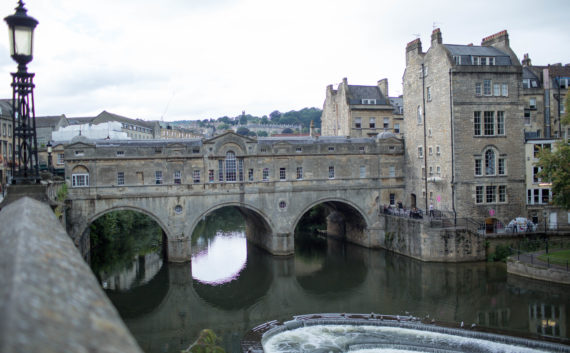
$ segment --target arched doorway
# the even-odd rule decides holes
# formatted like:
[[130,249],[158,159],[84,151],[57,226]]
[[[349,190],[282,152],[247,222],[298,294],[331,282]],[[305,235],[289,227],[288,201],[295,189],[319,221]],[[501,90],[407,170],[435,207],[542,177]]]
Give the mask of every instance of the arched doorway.
[[417,207],[416,202],[416,196],[413,192],[410,196],[410,208],[415,208]]

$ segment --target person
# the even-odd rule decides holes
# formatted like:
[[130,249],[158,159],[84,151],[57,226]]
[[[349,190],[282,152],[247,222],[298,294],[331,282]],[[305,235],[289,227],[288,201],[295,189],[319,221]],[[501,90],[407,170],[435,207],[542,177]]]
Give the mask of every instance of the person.
[[429,209],[429,213],[430,217],[433,217],[434,215],[434,207],[432,202],[430,202]]

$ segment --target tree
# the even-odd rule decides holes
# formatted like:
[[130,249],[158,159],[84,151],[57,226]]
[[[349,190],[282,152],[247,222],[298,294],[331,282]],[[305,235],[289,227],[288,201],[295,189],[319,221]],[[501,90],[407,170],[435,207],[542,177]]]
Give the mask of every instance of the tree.
[[281,115],[281,113],[277,110],[276,110],[270,113],[270,119],[272,122],[276,122],[280,119]]
[[217,129],[222,131],[225,130],[229,129],[231,127],[228,124],[224,123],[222,124],[220,124]]
[[236,132],[240,135],[247,136],[250,131],[248,128],[244,127],[239,127]]
[[[552,150],[548,149],[541,150],[539,154],[539,160],[536,165],[542,169],[537,175],[542,179],[552,183],[553,204],[566,209],[570,209],[570,144],[564,139],[557,142]],[[565,101],[565,114],[560,122],[564,125],[570,125],[570,94],[567,94]]]
[[294,131],[293,130],[289,128],[286,128],[282,130],[282,133],[285,134],[292,134]]
[[260,137],[267,137],[268,135],[267,131],[258,131],[257,136]]

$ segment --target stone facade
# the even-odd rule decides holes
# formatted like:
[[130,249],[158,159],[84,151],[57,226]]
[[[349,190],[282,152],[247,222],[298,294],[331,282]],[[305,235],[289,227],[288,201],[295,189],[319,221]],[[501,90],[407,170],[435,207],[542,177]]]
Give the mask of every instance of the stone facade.
[[406,69],[404,75],[404,108],[406,139],[406,204],[427,209],[431,203],[435,208],[461,217],[484,218],[491,224],[499,220],[503,222],[524,214],[524,137],[523,110],[521,94],[522,68],[516,56],[509,46],[508,33],[504,31],[483,39],[480,46],[443,44],[441,31],[437,29],[432,32],[431,45],[427,52],[422,52],[422,43],[418,38],[406,46]]
[[388,79],[379,80],[377,86],[369,86],[349,85],[345,77],[336,90],[330,84],[326,90],[326,97],[323,107],[321,132],[323,136],[340,136],[363,137],[375,136],[381,132],[392,132],[401,138],[403,125],[402,113],[399,107],[394,107],[388,97]]
[[92,141],[79,137],[65,148],[66,178],[71,187],[68,198],[72,207],[68,216],[69,232],[77,244],[85,243],[84,237],[87,226],[103,214],[114,210],[131,209],[147,214],[159,224],[165,232],[168,240],[168,256],[170,261],[185,261],[189,255],[190,237],[194,228],[201,219],[216,209],[227,206],[239,207],[246,220],[248,239],[276,255],[285,255],[293,253],[293,235],[296,224],[307,211],[317,204],[324,204],[330,211],[331,219],[343,229],[348,229],[347,240],[366,246],[381,246],[378,213],[383,205],[393,203],[403,197],[404,184],[403,163],[403,142],[390,133],[382,133],[376,138],[322,137],[259,138],[253,139],[228,132],[217,137],[205,140],[167,141]]
[[13,136],[12,138],[13,131],[11,111],[12,111],[11,100],[0,100],[0,177],[0,193],[1,195],[10,179],[11,172],[9,162],[12,158],[12,144]]

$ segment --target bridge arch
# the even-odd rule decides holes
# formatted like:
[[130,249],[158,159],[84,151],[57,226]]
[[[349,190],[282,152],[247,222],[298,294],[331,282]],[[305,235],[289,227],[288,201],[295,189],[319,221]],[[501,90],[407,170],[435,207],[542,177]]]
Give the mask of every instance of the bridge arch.
[[190,223],[186,227],[184,234],[192,235],[199,222],[213,212],[225,207],[236,207],[245,219],[246,225],[246,235],[247,239],[257,245],[270,251],[273,250],[271,243],[271,239],[275,234],[276,227],[275,226],[268,215],[262,210],[252,205],[240,202],[225,202],[214,205],[204,211]]
[[336,197],[329,197],[316,200],[308,204],[296,215],[292,223],[291,234],[294,234],[295,229],[302,218],[309,210],[318,205],[324,205],[330,212],[327,218],[327,232],[329,236],[340,238],[359,244],[366,244],[367,230],[372,223],[367,214],[361,207],[350,200]]
[[149,217],[158,224],[168,238],[171,236],[170,231],[166,224],[157,216],[152,212],[143,208],[138,207],[129,205],[119,205],[107,208],[94,214],[88,218],[86,223],[81,231],[82,235],[92,223],[102,216],[108,213],[118,211],[122,211],[126,210],[133,211],[144,214]]

